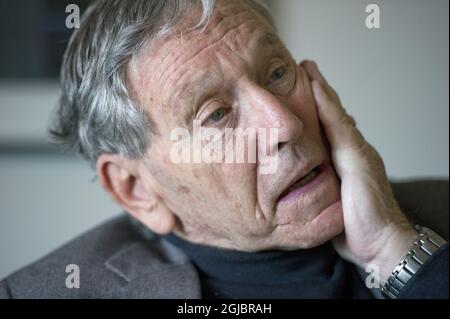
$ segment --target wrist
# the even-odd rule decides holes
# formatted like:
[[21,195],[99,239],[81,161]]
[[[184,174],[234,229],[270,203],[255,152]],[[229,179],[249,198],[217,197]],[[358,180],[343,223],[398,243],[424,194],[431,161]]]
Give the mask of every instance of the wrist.
[[379,284],[384,285],[394,269],[407,254],[418,237],[417,231],[409,224],[392,225],[386,229],[385,240],[384,240],[380,250],[373,259],[366,263],[366,267],[368,265],[374,266],[378,269],[380,278],[379,279]]

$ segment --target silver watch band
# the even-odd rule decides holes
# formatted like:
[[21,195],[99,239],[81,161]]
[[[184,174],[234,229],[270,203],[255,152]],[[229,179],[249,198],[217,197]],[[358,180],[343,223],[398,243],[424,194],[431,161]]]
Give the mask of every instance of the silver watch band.
[[446,244],[445,240],[430,229],[425,227],[416,226],[415,228],[418,232],[418,238],[414,243],[412,248],[394,270],[381,290],[383,295],[387,298],[392,299],[396,299],[406,284],[417,272],[433,254],[433,253]]

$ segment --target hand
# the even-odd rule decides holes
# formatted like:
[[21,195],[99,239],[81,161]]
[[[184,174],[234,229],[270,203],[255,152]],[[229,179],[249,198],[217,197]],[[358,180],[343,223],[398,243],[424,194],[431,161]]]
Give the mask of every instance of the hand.
[[341,195],[344,223],[344,232],[333,240],[333,244],[338,253],[344,258],[364,268],[369,264],[377,266],[380,273],[380,282],[384,283],[395,267],[407,253],[418,235],[403,213],[395,199],[385,171],[383,162],[376,150],[366,141],[356,126],[354,119],[348,115],[342,106],[338,96],[321,74],[314,62],[306,61],[302,63],[311,81],[319,118],[330,146],[333,163],[336,171],[341,180]]

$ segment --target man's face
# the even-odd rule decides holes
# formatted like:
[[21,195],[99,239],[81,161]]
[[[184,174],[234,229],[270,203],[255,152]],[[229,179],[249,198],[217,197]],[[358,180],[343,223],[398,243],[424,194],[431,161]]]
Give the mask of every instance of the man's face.
[[[188,30],[179,35],[156,40],[132,65],[130,75],[130,82],[139,102],[144,105],[156,127],[145,161],[144,181],[148,181],[148,189],[154,189],[179,220],[178,234],[194,242],[251,251],[274,248],[288,249],[313,247],[331,239],[343,230],[339,183],[323,140],[309,80],[303,69],[297,66],[290,54],[275,34],[273,28],[261,17],[238,1],[219,1],[213,17],[205,30]],[[258,174],[261,163],[202,163],[176,164],[170,158],[174,143],[171,139],[171,132],[177,128],[186,128],[193,134],[193,120],[199,120],[203,127],[212,127],[224,132],[226,128],[267,128],[278,128],[278,141],[267,148],[278,149],[278,166],[273,174]],[[317,176],[303,187],[292,185],[313,169]],[[224,134],[222,144],[228,143]]]

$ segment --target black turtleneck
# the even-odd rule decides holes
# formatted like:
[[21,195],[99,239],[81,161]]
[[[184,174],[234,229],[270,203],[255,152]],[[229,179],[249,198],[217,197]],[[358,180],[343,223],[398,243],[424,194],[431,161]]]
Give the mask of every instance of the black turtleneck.
[[252,253],[218,248],[190,243],[174,235],[164,236],[164,238],[182,250],[192,261],[199,273],[202,289],[202,297],[207,298],[345,298],[373,298],[356,271],[355,267],[339,257],[330,243],[312,249],[289,251],[274,250]]

